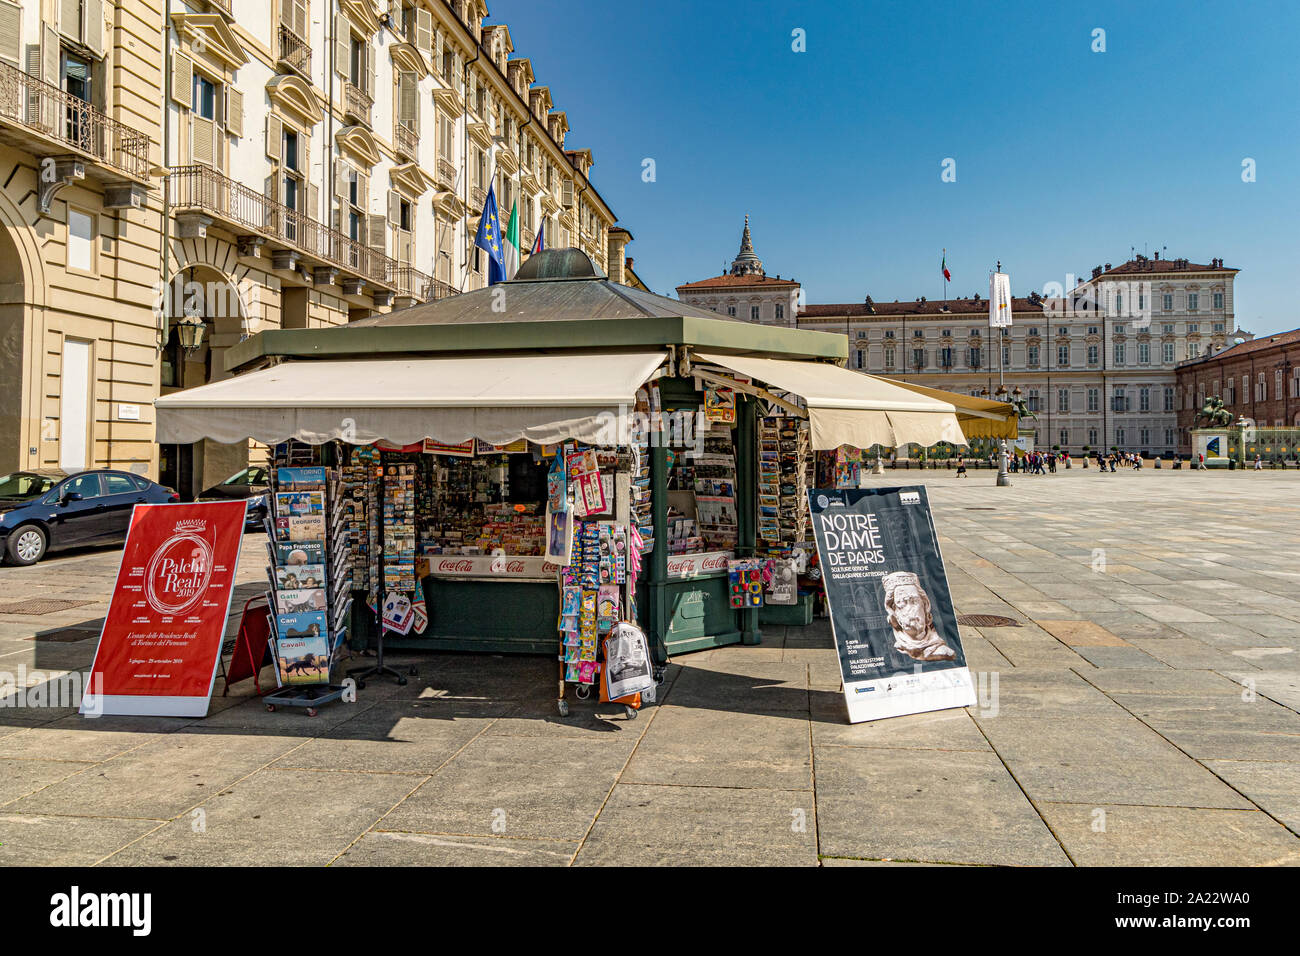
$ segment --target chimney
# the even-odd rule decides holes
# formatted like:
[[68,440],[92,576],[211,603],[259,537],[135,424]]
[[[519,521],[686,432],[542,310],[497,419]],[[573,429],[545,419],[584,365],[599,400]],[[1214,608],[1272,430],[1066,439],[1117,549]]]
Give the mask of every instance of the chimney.
[[634,258],[630,256],[626,256],[624,262],[625,260],[625,271],[630,273],[633,269]]

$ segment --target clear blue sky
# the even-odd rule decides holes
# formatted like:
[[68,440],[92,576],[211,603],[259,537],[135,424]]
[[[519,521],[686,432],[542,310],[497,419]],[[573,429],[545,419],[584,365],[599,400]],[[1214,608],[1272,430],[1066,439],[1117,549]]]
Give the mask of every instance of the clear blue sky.
[[[503,22],[571,124],[567,145],[594,150],[593,182],[632,235],[636,270],[655,292],[672,296],[675,285],[720,273],[737,251],[745,212],[767,272],[799,279],[810,303],[942,297],[939,257],[946,246],[952,295],[987,294],[988,271],[1001,259],[1018,295],[1144,250],[1204,263],[1217,256],[1242,271],[1236,283],[1237,324],[1258,334],[1300,326],[1294,286],[1300,219],[1300,4],[1292,2],[873,3],[684,2],[490,0],[491,22]],[[956,183],[940,182],[941,162],[956,159]],[[1242,160],[1256,161],[1256,182],[1242,183]],[[794,29],[806,31],[806,53],[791,51]],[[1094,28],[1105,29],[1106,52],[1092,52]],[[656,182],[642,182],[642,161],[655,160]]]

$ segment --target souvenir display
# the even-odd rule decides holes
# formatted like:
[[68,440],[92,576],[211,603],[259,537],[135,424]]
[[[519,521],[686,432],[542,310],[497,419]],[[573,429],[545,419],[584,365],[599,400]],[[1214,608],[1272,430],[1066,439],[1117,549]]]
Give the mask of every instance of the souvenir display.
[[764,594],[763,579],[765,561],[760,559],[729,560],[728,567],[730,606],[737,609],[762,607]]
[[809,428],[806,420],[790,417],[769,416],[759,420],[758,497],[759,501],[758,538],[769,549],[787,549],[803,543],[808,535],[807,470],[811,458]]

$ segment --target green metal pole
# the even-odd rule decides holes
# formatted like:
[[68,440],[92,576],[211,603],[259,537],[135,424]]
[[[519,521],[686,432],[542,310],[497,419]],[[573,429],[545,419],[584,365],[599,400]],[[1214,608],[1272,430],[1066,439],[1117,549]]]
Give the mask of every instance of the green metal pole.
[[[757,494],[757,423],[758,401],[748,396],[738,396],[738,408],[736,442],[737,467],[736,496],[738,531],[737,556],[742,558],[754,556],[757,539],[756,531],[758,507]],[[747,608],[739,612],[742,643],[748,645],[759,645],[762,637],[759,624],[759,608]]]
[[663,445],[666,435],[659,433],[651,433],[650,465],[652,517],[654,546],[649,564],[648,611],[650,635],[657,663],[666,663],[667,630],[670,619],[668,607],[667,586],[668,575],[667,568],[668,547],[667,528],[667,450]]

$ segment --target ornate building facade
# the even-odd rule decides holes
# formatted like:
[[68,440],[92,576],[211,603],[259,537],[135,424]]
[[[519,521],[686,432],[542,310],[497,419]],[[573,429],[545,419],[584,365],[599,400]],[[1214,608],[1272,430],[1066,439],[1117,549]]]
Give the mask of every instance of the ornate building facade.
[[800,285],[796,280],[768,277],[753,246],[748,217],[746,215],[739,253],[726,274],[678,286],[676,290],[681,301],[723,314],[762,324],[792,327],[796,324],[796,313],[802,302]]
[[[569,144],[569,120],[515,48],[507,25],[489,24],[483,0],[82,0],[0,0],[0,132],[6,179],[0,206],[14,254],[3,256],[7,294],[0,308],[0,379],[6,391],[0,426],[0,467],[131,467],[191,494],[225,477],[247,460],[247,448],[209,444],[158,449],[152,439],[152,399],[162,392],[223,378],[225,349],[261,329],[331,325],[486,285],[488,260],[472,244],[488,187],[493,184],[504,225],[517,201],[525,256],[541,230],[546,247],[579,246],[616,282],[628,281],[623,250],[631,238],[591,181],[592,151]],[[203,326],[198,346],[186,349],[176,328],[180,320]]]

